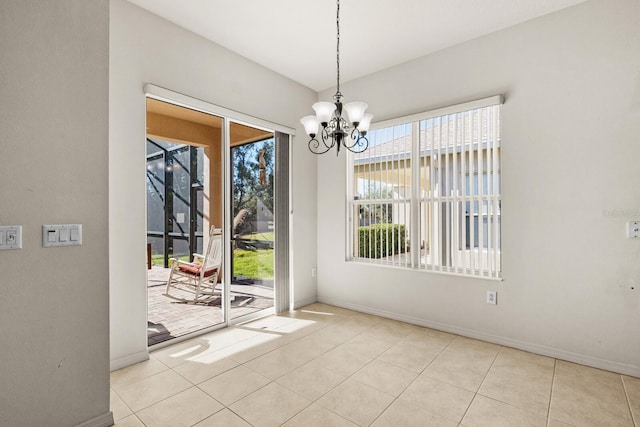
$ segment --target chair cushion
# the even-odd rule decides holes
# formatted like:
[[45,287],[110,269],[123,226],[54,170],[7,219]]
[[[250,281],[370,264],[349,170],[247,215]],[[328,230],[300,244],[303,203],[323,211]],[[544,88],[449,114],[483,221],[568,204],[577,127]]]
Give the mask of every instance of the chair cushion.
[[[183,272],[194,275],[199,275],[201,271],[202,264],[197,262],[191,264],[179,264],[178,269]],[[204,271],[204,277],[208,277],[212,275],[216,272],[217,268],[213,268]]]

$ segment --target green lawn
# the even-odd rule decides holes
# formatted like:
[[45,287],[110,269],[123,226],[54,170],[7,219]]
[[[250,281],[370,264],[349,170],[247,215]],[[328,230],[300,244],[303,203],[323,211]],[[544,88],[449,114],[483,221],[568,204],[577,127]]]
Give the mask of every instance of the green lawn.
[[[164,258],[163,254],[153,254],[152,257],[152,265],[163,266],[164,262]],[[189,256],[185,255],[185,256],[178,257],[179,260],[190,262],[192,261]],[[171,262],[169,262],[169,265],[171,265]]]
[[239,276],[262,279],[273,279],[274,275],[274,253],[273,249],[249,250],[235,249],[234,254],[233,267],[235,276]]
[[[267,279],[273,279],[274,275],[274,253],[273,249],[250,250],[234,249],[234,260],[233,264],[235,276],[241,276],[250,278]],[[152,265],[163,266],[163,254],[154,254],[152,257]],[[189,262],[191,261],[190,256],[182,256],[177,259]]]

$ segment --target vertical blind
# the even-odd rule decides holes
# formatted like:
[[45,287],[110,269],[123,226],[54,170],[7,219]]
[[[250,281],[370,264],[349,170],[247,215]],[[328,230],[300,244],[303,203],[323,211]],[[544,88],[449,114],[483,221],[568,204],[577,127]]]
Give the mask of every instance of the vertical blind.
[[370,148],[365,152],[351,156],[349,167],[348,194],[350,205],[348,216],[349,232],[349,258],[358,261],[453,274],[498,278],[501,274],[501,232],[500,117],[502,98],[498,96],[377,124],[369,134]]
[[289,192],[290,172],[290,138],[288,134],[276,131],[275,136],[275,246],[275,263],[276,313],[286,312],[290,309],[291,297],[290,290],[291,286],[290,279],[290,196]]

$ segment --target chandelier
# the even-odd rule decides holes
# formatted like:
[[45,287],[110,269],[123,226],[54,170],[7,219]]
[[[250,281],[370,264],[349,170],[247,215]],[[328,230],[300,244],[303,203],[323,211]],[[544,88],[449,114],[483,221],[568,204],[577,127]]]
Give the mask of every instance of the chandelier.
[[[366,135],[373,115],[365,112],[368,106],[365,102],[350,102],[343,105],[341,101],[342,97],[340,89],[340,0],[337,0],[337,13],[336,17],[337,37],[336,61],[337,65],[337,90],[333,98],[335,102],[317,102],[311,106],[317,115],[304,116],[301,120],[307,134],[311,138],[308,143],[309,150],[315,154],[324,154],[335,146],[337,150],[335,155],[339,155],[341,144],[348,150],[355,153],[361,153],[367,149],[369,143]],[[348,117],[348,121],[342,116],[343,106]],[[319,141],[316,136],[320,137]]]

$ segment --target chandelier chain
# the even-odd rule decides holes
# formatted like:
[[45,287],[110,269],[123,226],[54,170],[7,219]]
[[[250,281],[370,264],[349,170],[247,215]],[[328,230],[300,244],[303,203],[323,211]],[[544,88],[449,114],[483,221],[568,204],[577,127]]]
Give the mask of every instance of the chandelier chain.
[[315,103],[312,107],[316,112],[316,116],[307,116],[302,118],[301,122],[305,127],[305,131],[309,136],[308,149],[315,154],[324,154],[336,146],[336,156],[339,153],[341,146],[353,153],[361,153],[368,149],[369,142],[366,136],[372,116],[364,113],[368,105],[362,102],[354,102],[345,104],[345,111],[349,117],[349,121],[342,116],[343,112],[342,95],[340,91],[340,0],[336,0],[336,92],[334,96],[334,103],[322,102]]
[[337,14],[336,18],[337,34],[337,48],[336,52],[337,64],[337,90],[336,95],[341,95],[340,92],[340,17],[340,0],[337,0]]

